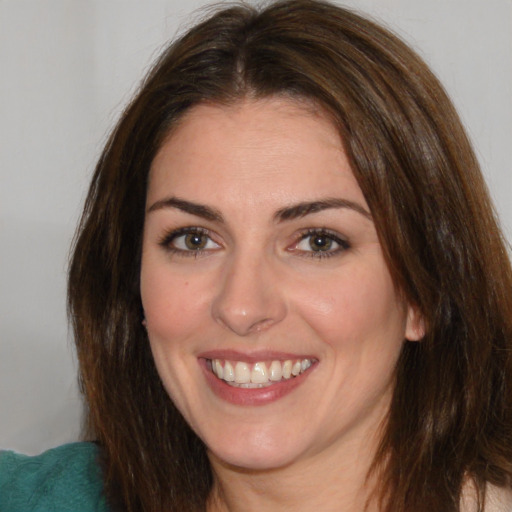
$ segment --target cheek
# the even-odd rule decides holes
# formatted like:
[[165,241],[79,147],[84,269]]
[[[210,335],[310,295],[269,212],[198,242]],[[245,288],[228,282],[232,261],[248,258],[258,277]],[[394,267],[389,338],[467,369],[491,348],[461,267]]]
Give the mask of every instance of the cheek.
[[338,275],[334,274],[329,281],[317,284],[309,282],[307,288],[302,282],[302,288],[308,290],[308,294],[300,293],[297,289],[297,295],[300,299],[301,314],[316,331],[321,333],[324,340],[331,345],[342,339],[346,341],[353,340],[358,343],[367,340],[393,338],[402,339],[405,326],[405,310],[397,299],[394,287],[388,272],[376,262],[376,264],[343,269]]
[[141,272],[141,297],[148,330],[150,332],[152,341],[160,340],[168,342],[174,339],[178,339],[199,328],[198,320],[202,316],[198,313],[204,309],[204,289],[199,289],[196,281],[188,279],[154,265],[143,265]]

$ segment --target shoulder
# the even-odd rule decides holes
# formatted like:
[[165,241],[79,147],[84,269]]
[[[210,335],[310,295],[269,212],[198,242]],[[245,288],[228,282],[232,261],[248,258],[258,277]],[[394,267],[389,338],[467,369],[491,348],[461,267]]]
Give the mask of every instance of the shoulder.
[[45,512],[70,510],[88,512],[107,512],[108,508],[103,493],[102,475],[97,461],[99,452],[94,443],[72,443],[49,450],[37,456],[29,456],[8,452],[0,452],[0,508],[2,512],[32,511]]
[[512,512],[512,489],[508,487],[498,487],[488,483],[486,487],[485,505],[483,511],[478,505],[475,488],[472,484],[467,484],[464,489],[462,497],[460,511],[465,512]]
[[512,489],[508,488],[501,488],[490,485],[488,487],[486,501],[485,512],[512,512]]

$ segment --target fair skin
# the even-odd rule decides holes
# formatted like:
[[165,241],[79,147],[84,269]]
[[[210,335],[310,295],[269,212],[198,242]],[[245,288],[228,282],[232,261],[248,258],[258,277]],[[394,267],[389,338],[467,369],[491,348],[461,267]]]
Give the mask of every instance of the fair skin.
[[162,146],[152,165],[148,189],[141,273],[141,293],[147,330],[155,363],[166,390],[192,428],[206,444],[215,479],[210,511],[301,510],[361,512],[368,495],[367,475],[390,402],[394,367],[405,339],[418,340],[424,333],[414,310],[401,300],[392,282],[367,203],[353,175],[338,134],[327,118],[308,105],[280,97],[261,100],[246,100],[232,106],[200,105],[191,109]]

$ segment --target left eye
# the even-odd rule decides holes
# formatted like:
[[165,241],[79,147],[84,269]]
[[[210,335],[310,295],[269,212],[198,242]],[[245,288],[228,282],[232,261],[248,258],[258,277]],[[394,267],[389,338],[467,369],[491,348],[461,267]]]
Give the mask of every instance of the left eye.
[[317,231],[304,234],[297,244],[294,246],[294,250],[313,253],[336,253],[349,247],[348,243],[334,234],[326,232],[315,232]]

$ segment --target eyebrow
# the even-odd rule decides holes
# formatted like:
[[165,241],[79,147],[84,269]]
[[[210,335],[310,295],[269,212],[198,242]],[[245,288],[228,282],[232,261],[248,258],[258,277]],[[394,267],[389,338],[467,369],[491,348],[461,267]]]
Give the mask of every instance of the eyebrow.
[[[340,209],[344,208],[352,210],[360,214],[366,218],[372,221],[372,216],[366,209],[356,202],[345,199],[337,198],[327,198],[322,200],[302,202],[285,207],[277,211],[274,215],[274,222],[282,222],[304,217],[308,215],[329,209]],[[224,219],[220,211],[207,205],[192,202],[175,197],[169,197],[155,202],[148,208],[147,213],[166,208],[174,208],[207,220],[224,223]]]
[[275,213],[274,218],[277,222],[287,221],[303,217],[307,215],[329,209],[339,209],[344,208],[352,210],[362,215],[367,219],[372,220],[372,217],[369,211],[356,202],[345,199],[337,198],[327,198],[317,201],[303,202],[280,209]]
[[157,201],[148,208],[147,213],[166,208],[174,208],[207,220],[223,223],[224,221],[222,214],[217,210],[211,207],[174,197],[170,197]]

